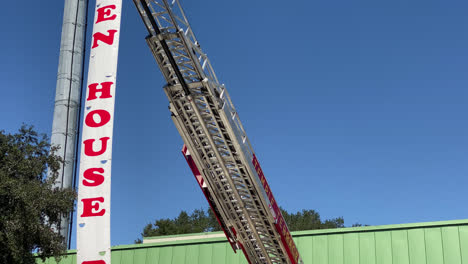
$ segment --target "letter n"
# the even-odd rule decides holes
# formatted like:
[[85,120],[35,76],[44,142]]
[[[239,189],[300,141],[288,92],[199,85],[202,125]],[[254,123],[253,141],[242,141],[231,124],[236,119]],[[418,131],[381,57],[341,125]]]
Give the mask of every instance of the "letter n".
[[114,40],[115,32],[116,34],[117,30],[110,30],[106,31],[109,33],[108,35],[98,32],[94,34],[93,35],[93,42],[92,49],[93,49],[99,46],[98,41],[101,41],[109,45],[112,45]]

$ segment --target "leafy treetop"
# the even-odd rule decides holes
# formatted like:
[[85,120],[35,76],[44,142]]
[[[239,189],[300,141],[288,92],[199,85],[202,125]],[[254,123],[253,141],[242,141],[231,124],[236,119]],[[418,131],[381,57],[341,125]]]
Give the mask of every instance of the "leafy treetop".
[[[54,227],[59,225],[61,217],[68,214],[73,208],[75,193],[71,190],[61,190],[57,188],[53,188],[53,184],[58,175],[58,171],[62,160],[54,154],[57,148],[51,148],[46,135],[40,135],[30,127],[23,125],[16,134],[8,134],[0,130],[0,263],[23,264],[35,263],[35,258],[32,252],[37,252],[42,259],[51,256],[59,257],[66,249],[64,238],[54,231]],[[47,178],[47,169],[49,169],[52,177]]]
[[[220,227],[214,215],[211,210],[195,209],[190,215],[185,211],[181,211],[177,217],[173,219],[166,218],[157,220],[153,223],[150,223],[145,226],[141,235],[145,237],[194,233],[216,231],[221,231]],[[340,228],[345,227],[343,217],[322,220],[319,213],[314,210],[305,210],[295,213],[290,213],[281,208],[282,213],[290,231],[321,229]],[[142,243],[141,239],[137,239],[134,243]],[[355,224],[352,226],[359,225],[360,224]]]

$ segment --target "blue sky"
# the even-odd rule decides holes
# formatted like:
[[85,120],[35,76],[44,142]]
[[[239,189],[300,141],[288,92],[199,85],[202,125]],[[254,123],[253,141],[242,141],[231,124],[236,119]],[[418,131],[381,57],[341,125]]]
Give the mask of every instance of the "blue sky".
[[[296,1],[290,4],[284,1],[181,1],[202,48],[208,55],[220,80],[227,86],[278,203],[287,210],[315,209],[325,218],[343,216],[347,226],[357,222],[373,225],[459,219],[468,218],[466,189],[468,177],[468,22],[466,1],[324,1]],[[180,210],[206,208],[207,204],[180,152],[183,143],[170,118],[167,100],[162,89],[165,82],[144,40],[146,31],[131,1],[124,1],[117,86],[113,154],[112,185],[112,245],[128,244],[138,237],[144,225],[158,218],[176,216]],[[2,4],[0,55],[2,62],[0,66],[0,128],[12,133],[24,122],[49,135],[51,130],[62,17],[63,3],[49,4],[30,0],[27,7],[9,0]],[[94,10],[94,1],[90,1],[91,15]]]

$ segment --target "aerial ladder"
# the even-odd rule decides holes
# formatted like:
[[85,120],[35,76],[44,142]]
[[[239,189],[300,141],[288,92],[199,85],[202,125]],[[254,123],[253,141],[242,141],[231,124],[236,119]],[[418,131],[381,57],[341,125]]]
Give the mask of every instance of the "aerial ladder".
[[201,49],[178,0],[133,0],[149,34],[146,41],[167,83],[164,90],[170,102],[169,107],[172,119],[185,143],[182,151],[194,175],[218,221],[234,251],[242,250],[250,264],[303,264],[298,251],[257,159],[234,106],[224,85],[220,84],[207,56]]

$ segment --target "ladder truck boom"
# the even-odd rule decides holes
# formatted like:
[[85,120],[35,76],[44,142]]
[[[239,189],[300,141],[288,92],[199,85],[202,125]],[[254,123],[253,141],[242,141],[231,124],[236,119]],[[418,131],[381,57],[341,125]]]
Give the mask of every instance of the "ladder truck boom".
[[207,56],[203,53],[178,0],[133,0],[149,34],[146,41],[167,83],[164,90],[170,102],[171,117],[184,141],[183,153],[196,179],[234,250],[242,250],[250,264],[298,264],[302,262],[297,249],[257,159],[234,106],[224,85],[220,84]]

